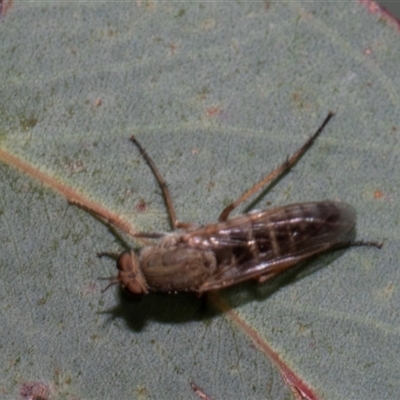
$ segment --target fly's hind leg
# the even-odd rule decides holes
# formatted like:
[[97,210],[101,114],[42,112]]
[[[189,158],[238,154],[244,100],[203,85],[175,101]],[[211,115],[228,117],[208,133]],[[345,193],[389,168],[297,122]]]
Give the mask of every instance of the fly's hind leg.
[[321,125],[315,133],[291,156],[282,164],[277,168],[270,173],[259,182],[247,191],[240,196],[237,200],[226,207],[222,212],[219,217],[219,221],[226,221],[230,214],[237,206],[245,201],[254,194],[261,189],[266,185],[272,181],[278,178],[292,167],[302,156],[311,146],[319,135],[323,130],[329,121],[334,115],[334,112],[329,112],[327,116]]

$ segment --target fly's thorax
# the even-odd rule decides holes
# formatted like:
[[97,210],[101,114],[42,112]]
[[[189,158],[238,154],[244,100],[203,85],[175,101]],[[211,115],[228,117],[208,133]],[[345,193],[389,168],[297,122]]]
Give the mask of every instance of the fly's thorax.
[[153,246],[148,246],[142,249],[141,256],[145,252],[152,251],[152,249],[157,248],[169,248],[175,246],[180,240],[180,236],[174,233],[168,233],[170,234],[166,234]]
[[141,272],[139,265],[138,259],[136,255],[133,251],[124,251],[118,258],[117,263],[117,267],[119,271],[118,276],[118,280],[123,288],[133,295],[138,296],[148,293],[148,290],[146,282]]
[[142,249],[139,260],[141,271],[148,286],[149,290],[170,292],[189,291],[194,291],[209,277],[215,272],[217,265],[215,257],[212,252],[192,247],[178,241],[174,245],[170,237],[171,241],[167,247],[165,243],[150,247],[146,247]]

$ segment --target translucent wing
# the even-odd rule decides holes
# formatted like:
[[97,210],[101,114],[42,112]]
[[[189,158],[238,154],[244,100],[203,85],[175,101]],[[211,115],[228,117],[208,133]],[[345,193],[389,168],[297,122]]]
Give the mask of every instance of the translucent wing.
[[196,229],[183,235],[183,239],[191,246],[213,251],[216,257],[218,268],[199,288],[200,292],[228,286],[252,278],[261,278],[265,280],[309,257],[336,247],[340,247],[341,241],[354,227],[356,217],[354,207],[344,203],[326,201],[294,204],[275,209],[257,212],[233,218],[225,222],[211,225]]

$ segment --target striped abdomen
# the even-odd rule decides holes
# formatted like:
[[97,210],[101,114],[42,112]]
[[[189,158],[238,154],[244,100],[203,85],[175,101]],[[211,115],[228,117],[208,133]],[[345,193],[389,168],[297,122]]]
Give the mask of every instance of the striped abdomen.
[[356,217],[354,208],[348,204],[339,202],[324,201],[322,202],[298,203],[274,209],[256,212],[235,217],[225,222],[207,225],[182,236],[189,245],[215,251],[219,262],[224,262],[223,258],[235,257],[238,262],[245,262],[251,258],[261,258],[265,259],[288,256],[295,256],[319,247],[325,244],[331,244],[338,241],[354,227]]

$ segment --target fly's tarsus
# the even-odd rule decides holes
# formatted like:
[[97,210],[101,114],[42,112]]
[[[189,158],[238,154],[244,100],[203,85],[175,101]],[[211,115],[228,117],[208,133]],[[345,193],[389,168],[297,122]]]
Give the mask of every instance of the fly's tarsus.
[[350,242],[350,246],[353,247],[358,246],[377,247],[375,248],[381,249],[383,246],[383,242],[367,241],[356,241],[354,242]]

